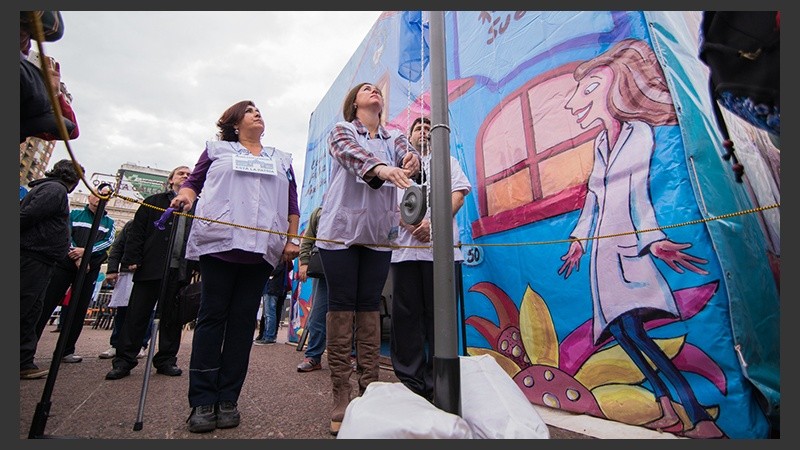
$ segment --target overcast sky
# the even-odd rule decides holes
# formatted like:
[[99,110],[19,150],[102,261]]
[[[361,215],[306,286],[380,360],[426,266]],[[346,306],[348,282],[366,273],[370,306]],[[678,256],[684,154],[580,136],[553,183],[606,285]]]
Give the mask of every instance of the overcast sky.
[[[86,170],[87,179],[94,173],[115,174],[122,164],[130,163],[168,170],[180,165],[193,166],[203,149],[205,141],[213,139],[216,132],[215,122],[226,108],[240,100],[253,99],[265,119],[266,129],[262,144],[293,153],[293,166],[301,189],[310,116],[379,16],[381,11],[348,11],[301,12],[281,11],[227,12],[112,12],[62,11],[65,27],[63,39],[45,44],[44,52],[61,63],[62,78],[73,97],[73,106],[80,129],[80,136],[70,143],[74,155]],[[48,167],[69,155],[63,142],[58,142]]]

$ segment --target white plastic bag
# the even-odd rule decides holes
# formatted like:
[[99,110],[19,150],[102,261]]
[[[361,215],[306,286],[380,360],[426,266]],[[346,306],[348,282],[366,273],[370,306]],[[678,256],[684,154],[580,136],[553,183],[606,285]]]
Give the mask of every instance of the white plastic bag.
[[492,357],[488,355],[460,357],[461,406],[463,419],[470,425],[475,439],[549,439],[549,429],[533,406],[516,384]]
[[457,415],[451,414],[437,408],[420,396],[411,391],[401,383],[373,382],[368,386],[363,395],[352,400],[346,410],[337,439],[472,439],[472,431],[466,421]]

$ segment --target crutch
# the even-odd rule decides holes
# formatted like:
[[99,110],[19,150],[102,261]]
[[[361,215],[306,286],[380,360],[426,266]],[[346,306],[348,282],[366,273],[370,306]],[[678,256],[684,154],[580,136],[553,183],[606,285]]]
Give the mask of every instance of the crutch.
[[[151,326],[151,338],[146,361],[142,388],[136,421],[133,428],[134,431],[140,431],[143,427],[143,416],[144,408],[151,372],[151,366],[153,359],[158,336],[158,332],[163,308],[169,288],[169,278],[175,245],[175,238],[179,227],[185,226],[185,216],[180,215],[172,221],[172,227],[170,230],[170,237],[168,241],[167,256],[164,265],[164,270],[160,288],[160,293],[157,300],[156,313]],[[165,230],[167,222],[176,208],[167,208],[160,218],[153,223],[158,230]],[[178,211],[182,211],[181,207]]]

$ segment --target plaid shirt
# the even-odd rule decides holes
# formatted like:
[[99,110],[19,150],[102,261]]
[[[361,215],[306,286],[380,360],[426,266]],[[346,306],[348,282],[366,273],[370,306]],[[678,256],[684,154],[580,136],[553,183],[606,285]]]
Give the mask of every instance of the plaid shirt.
[[[337,124],[330,133],[328,139],[328,147],[332,157],[337,160],[347,171],[363,178],[365,174],[377,165],[386,163],[382,159],[373,155],[358,143],[356,135],[347,127]],[[402,167],[402,159],[407,152],[418,153],[410,144],[406,136],[400,133],[394,142],[395,159],[394,166]],[[355,119],[352,123],[355,127],[358,134],[365,135],[369,133],[368,129],[361,123],[359,119]],[[390,134],[383,126],[379,126],[377,136],[382,139],[390,139]]]

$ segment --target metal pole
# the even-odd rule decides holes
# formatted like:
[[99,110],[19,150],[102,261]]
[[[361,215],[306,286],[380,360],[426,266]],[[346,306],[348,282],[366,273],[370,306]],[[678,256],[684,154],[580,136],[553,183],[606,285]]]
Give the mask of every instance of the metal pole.
[[431,221],[434,262],[434,325],[435,329],[433,369],[434,373],[434,405],[443,410],[457,415],[461,415],[460,394],[460,370],[458,352],[458,341],[452,232],[453,228],[449,139],[447,77],[444,20],[444,11],[430,11],[431,59],[431,120],[433,125],[431,131],[431,145],[434,150],[431,156]]
[[[54,352],[41,400],[37,405],[28,435],[28,439],[47,438],[44,433],[51,406],[51,398],[56,378],[70,332],[72,323],[75,319],[77,307],[73,307],[68,310]],[[82,293],[82,287],[91,258],[92,250],[97,237],[97,233],[101,220],[104,215],[107,199],[100,198],[93,220],[88,239],[84,247],[84,255],[72,285],[71,301],[76,306]],[[110,183],[101,183],[97,188],[97,193],[110,197],[111,191]]]
[[[151,368],[156,346],[161,317],[163,312],[164,304],[167,300],[167,294],[171,292],[170,287],[170,274],[176,237],[178,228],[185,226],[185,216],[179,216],[168,219],[171,220],[170,237],[168,241],[167,254],[164,266],[163,277],[161,281],[160,292],[159,297],[157,301],[156,314],[151,326],[151,337],[146,361],[143,381],[136,421],[133,428],[134,431],[139,431],[143,429],[143,418],[144,408],[151,372]],[[163,214],[171,214],[174,212],[170,208]],[[165,221],[163,215],[159,222],[163,223]],[[177,211],[182,211],[182,208],[178,208]]]

